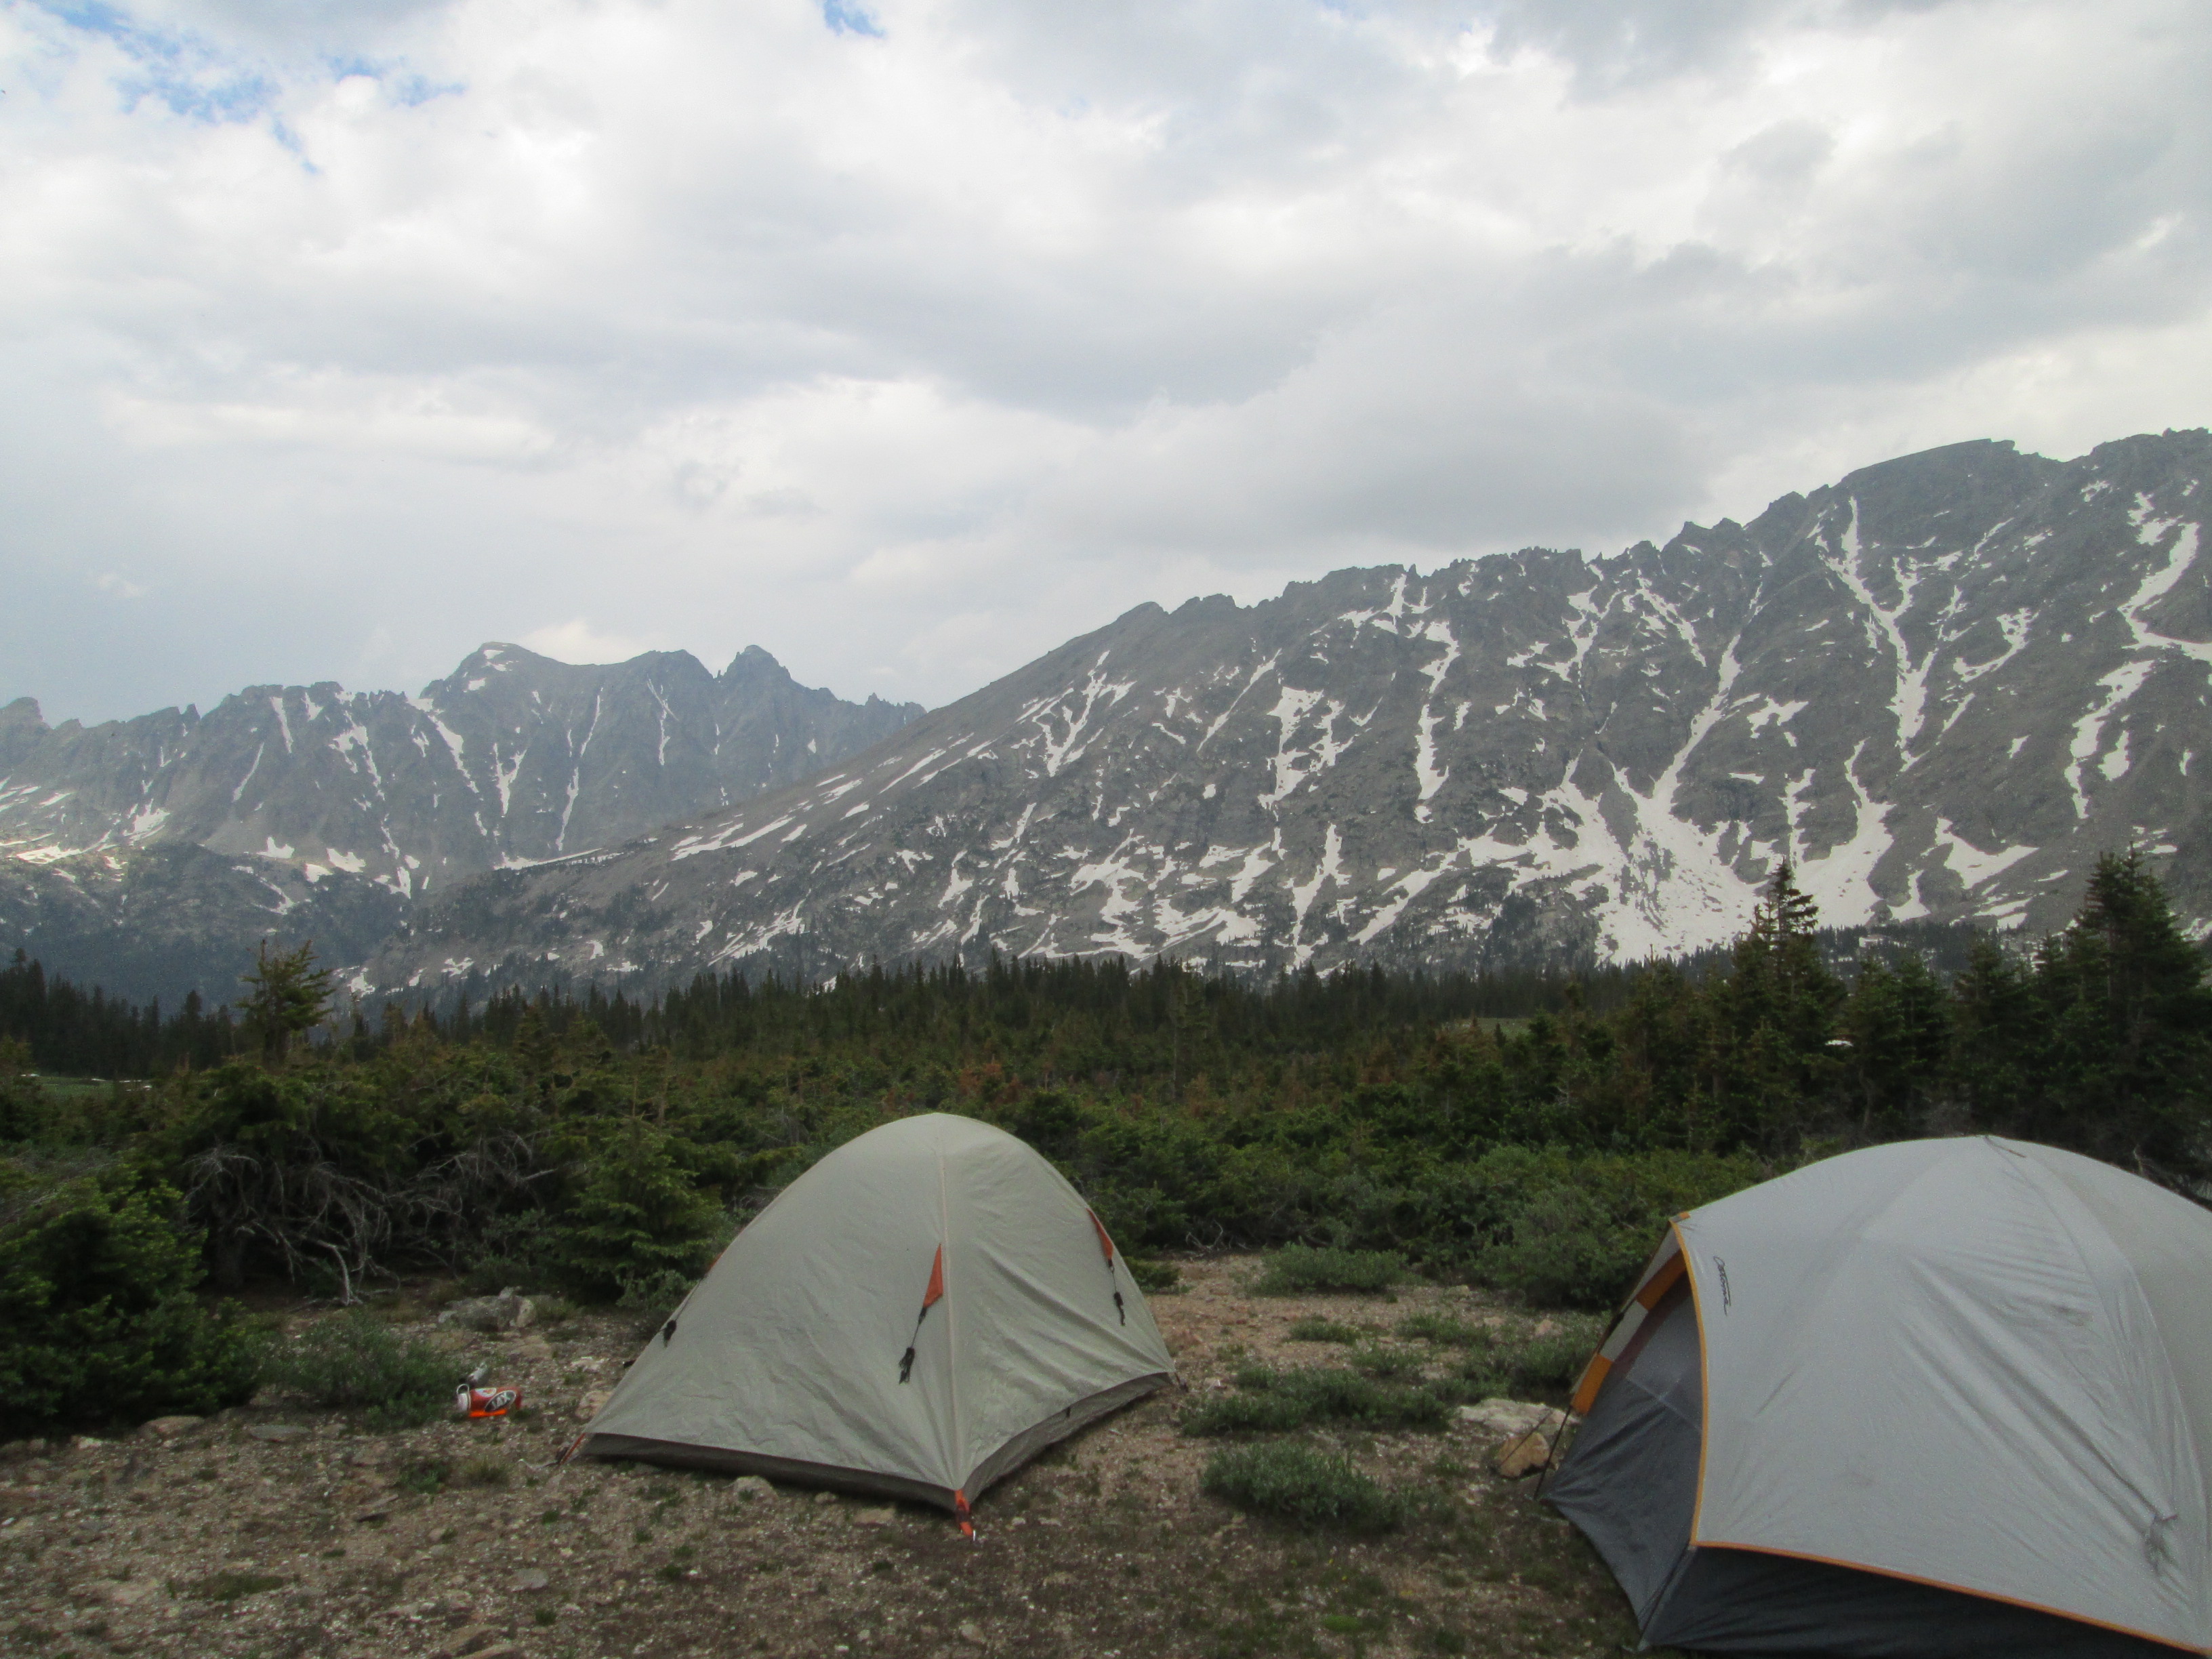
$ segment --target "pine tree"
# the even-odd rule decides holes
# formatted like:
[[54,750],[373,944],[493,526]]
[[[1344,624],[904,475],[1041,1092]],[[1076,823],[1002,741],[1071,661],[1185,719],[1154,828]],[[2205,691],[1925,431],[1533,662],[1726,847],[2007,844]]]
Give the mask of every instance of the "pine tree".
[[2039,1012],[2050,1037],[2025,1126],[2030,1133],[2119,1162],[2195,1176],[2212,1172],[2212,991],[2205,985],[2206,956],[2177,926],[2162,889],[2138,850],[2100,859],[2076,920],[2039,953],[2033,988]]
[[281,1063],[288,1055],[294,1037],[321,1023],[331,1007],[331,969],[315,968],[312,939],[302,943],[295,951],[272,952],[270,940],[261,941],[257,967],[241,977],[251,990],[243,1005],[246,1030],[258,1042],[264,1060]]
[[1947,1071],[1968,1127],[2006,1130],[2021,1123],[2049,1034],[2037,1006],[2029,972],[1991,938],[1983,934],[1972,945],[1967,968],[1952,982],[1950,1005],[1953,1036]]
[[1818,906],[1798,884],[1791,861],[1778,863],[1747,933],[1732,949],[1732,975],[1712,994],[1717,1027],[1708,1063],[1717,1121],[1703,1127],[1713,1141],[1785,1148],[1800,1139],[1838,1068],[1831,1044],[1844,988],[1823,962],[1817,939]]

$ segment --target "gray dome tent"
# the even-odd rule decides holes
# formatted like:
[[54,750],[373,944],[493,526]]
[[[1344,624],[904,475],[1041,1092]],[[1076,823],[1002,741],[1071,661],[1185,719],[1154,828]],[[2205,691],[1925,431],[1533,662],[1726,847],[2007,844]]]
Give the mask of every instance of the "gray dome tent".
[[1893,1144],[1831,1158],[1680,1217],[1583,1379],[1575,1403],[1587,1415],[1548,1496],[1594,1542],[1631,1601],[1645,1643],[1724,1652],[1885,1656],[2156,1655],[2212,1648],[2212,1212],[2112,1166],[2041,1146],[1973,1137]]
[[974,1120],[936,1113],[886,1123],[831,1152],[795,1181],[741,1232],[635,1362],[571,1453],[757,1474],[936,1503],[963,1516],[979,1492],[1058,1438],[1173,1380],[1174,1366],[1143,1297],[1103,1225],[1048,1161],[1016,1138]]

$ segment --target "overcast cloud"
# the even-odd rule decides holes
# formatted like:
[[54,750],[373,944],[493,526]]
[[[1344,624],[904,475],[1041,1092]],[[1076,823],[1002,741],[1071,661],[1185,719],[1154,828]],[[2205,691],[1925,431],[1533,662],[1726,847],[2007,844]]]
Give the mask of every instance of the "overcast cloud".
[[2199,0],[2003,4],[1522,0],[1302,5],[1295,0],[328,0],[0,3],[0,697],[38,696],[51,717],[112,718],[275,679],[414,689],[492,637],[587,661],[682,646],[717,667],[750,641],[837,692],[943,702],[1139,602],[1225,590],[1247,601],[1346,563],[1435,563],[1532,542],[1611,550],[1911,449],[1986,435],[2068,456],[2108,438],[2212,420],[2212,15]]

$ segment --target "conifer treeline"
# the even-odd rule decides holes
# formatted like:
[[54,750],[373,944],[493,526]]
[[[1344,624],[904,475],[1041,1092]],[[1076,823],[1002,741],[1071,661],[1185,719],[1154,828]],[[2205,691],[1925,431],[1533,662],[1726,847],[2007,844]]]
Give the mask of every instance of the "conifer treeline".
[[52,1073],[105,1078],[143,1078],[188,1066],[201,1070],[237,1054],[244,1045],[235,1020],[227,1006],[210,1013],[197,990],[188,994],[178,1013],[164,1018],[158,999],[143,1006],[106,996],[100,987],[79,988],[64,977],[49,978],[41,964],[18,948],[10,964],[0,969],[0,1040],[23,1043],[36,1067]]
[[[668,1051],[690,1060],[738,1050],[802,1051],[848,1042],[997,1038],[1026,1053],[1036,1033],[1075,1023],[1094,1032],[1099,1058],[1117,1070],[1173,1067],[1183,1042],[1267,1053],[1334,1048],[1365,1033],[1474,1018],[1521,1018],[1577,1004],[1600,1011],[1622,1003],[1636,969],[1609,967],[1577,974],[1536,969],[1437,975],[1352,967],[1325,975],[1309,970],[1256,985],[1170,962],[1137,966],[1119,957],[1052,961],[1005,958],[994,951],[972,971],[959,962],[844,974],[824,985],[802,988],[772,973],[757,981],[741,971],[696,976],[690,986],[646,999],[601,988],[501,994],[478,1004],[460,992],[410,1011],[391,1002],[374,1019],[361,1007],[322,1033],[322,1045],[347,1058],[366,1059],[407,1035],[512,1048],[529,1018],[556,1039],[587,1021],[617,1052]],[[25,1042],[37,1067],[58,1074],[131,1079],[207,1067],[255,1047],[246,1023],[227,1005],[210,1013],[196,991],[172,1017],[54,978],[22,951],[0,974],[0,1037]]]

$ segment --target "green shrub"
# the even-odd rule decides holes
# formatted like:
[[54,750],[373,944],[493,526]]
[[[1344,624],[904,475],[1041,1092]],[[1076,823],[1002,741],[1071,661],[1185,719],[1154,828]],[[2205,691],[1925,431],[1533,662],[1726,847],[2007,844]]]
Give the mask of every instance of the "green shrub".
[[1607,1222],[1592,1197],[1568,1188],[1538,1194],[1519,1211],[1510,1239],[1489,1248],[1481,1257],[1480,1271],[1493,1285],[1516,1291],[1537,1306],[1600,1307],[1616,1302],[1656,1248],[1656,1237],[1640,1228],[1627,1235]]
[[724,1219],[720,1206],[697,1189],[678,1158],[677,1139],[641,1118],[629,1118],[606,1135],[587,1167],[582,1188],[561,1219],[555,1248],[570,1285],[580,1292],[605,1301],[622,1297],[627,1305],[642,1307],[676,1282],[687,1285],[706,1269]]
[[1486,1350],[1496,1345],[1497,1333],[1488,1327],[1462,1321],[1447,1315],[1432,1311],[1413,1315],[1399,1322],[1395,1332],[1401,1338],[1426,1341],[1438,1346],[1474,1350]]
[[1382,1382],[1347,1370],[1322,1368],[1282,1370],[1250,1366],[1237,1374],[1237,1390],[1206,1400],[1185,1413],[1180,1422],[1184,1433],[1201,1436],[1249,1432],[1283,1432],[1315,1424],[1343,1422],[1376,1430],[1442,1428],[1449,1413],[1447,1401],[1425,1388]]
[[1174,1263],[1163,1261],[1124,1256],[1124,1261],[1133,1279],[1140,1290],[1149,1295],[1176,1293],[1182,1289],[1182,1274],[1179,1267]]
[[1302,1527],[1370,1533],[1391,1530],[1401,1523],[1408,1509],[1405,1499],[1356,1470],[1347,1459],[1292,1443],[1275,1443],[1224,1449],[1210,1458],[1201,1479],[1202,1490],[1245,1510],[1288,1520]]
[[1328,1291],[1380,1292],[1412,1277],[1405,1258],[1395,1251],[1370,1251],[1291,1244],[1267,1255],[1262,1276],[1254,1288],[1259,1295],[1287,1295]]
[[1491,1188],[1496,1218],[1491,1240],[1477,1254],[1474,1271],[1484,1282],[1517,1293],[1536,1306],[1608,1310],[1618,1307],[1665,1234],[1669,1217],[1755,1183],[1767,1172],[1752,1158],[1675,1152],[1571,1158],[1554,1149],[1497,1148],[1477,1166]]
[[1355,1370],[1370,1377],[1387,1381],[1418,1378],[1425,1368],[1421,1353],[1407,1349],[1366,1346],[1356,1349],[1349,1357],[1349,1362]]
[[578,1305],[564,1297],[554,1296],[538,1298],[534,1300],[534,1317],[538,1325],[549,1327],[562,1325],[571,1322],[579,1316],[581,1311]]
[[666,1324],[690,1293],[696,1279],[691,1275],[665,1267],[649,1273],[624,1278],[616,1306],[638,1315],[633,1334],[640,1340]]
[[198,1240],[178,1231],[167,1214],[176,1196],[168,1191],[125,1191],[83,1178],[60,1184],[12,1208],[0,1225],[0,1440],[58,1427],[131,1423],[168,1413],[205,1414],[249,1397],[259,1377],[257,1346],[228,1306],[210,1312],[191,1294],[202,1275]]
[[1580,1376],[1603,1335],[1606,1322],[1601,1318],[1565,1319],[1559,1332],[1542,1336],[1533,1336],[1507,1357],[1509,1375],[1517,1391],[1564,1394]]
[[1288,1340],[1352,1345],[1365,1340],[1367,1333],[1355,1326],[1331,1320],[1321,1316],[1304,1316],[1295,1321],[1288,1331]]
[[453,1357],[430,1344],[404,1339],[368,1309],[355,1309],[317,1322],[297,1340],[280,1346],[270,1357],[271,1378],[325,1407],[363,1409],[372,1427],[404,1427],[427,1423],[450,1408],[459,1364]]
[[483,1224],[461,1277],[462,1288],[473,1296],[494,1295],[511,1285],[534,1291],[562,1277],[562,1251],[564,1241],[556,1218],[541,1210],[522,1210],[492,1216]]

